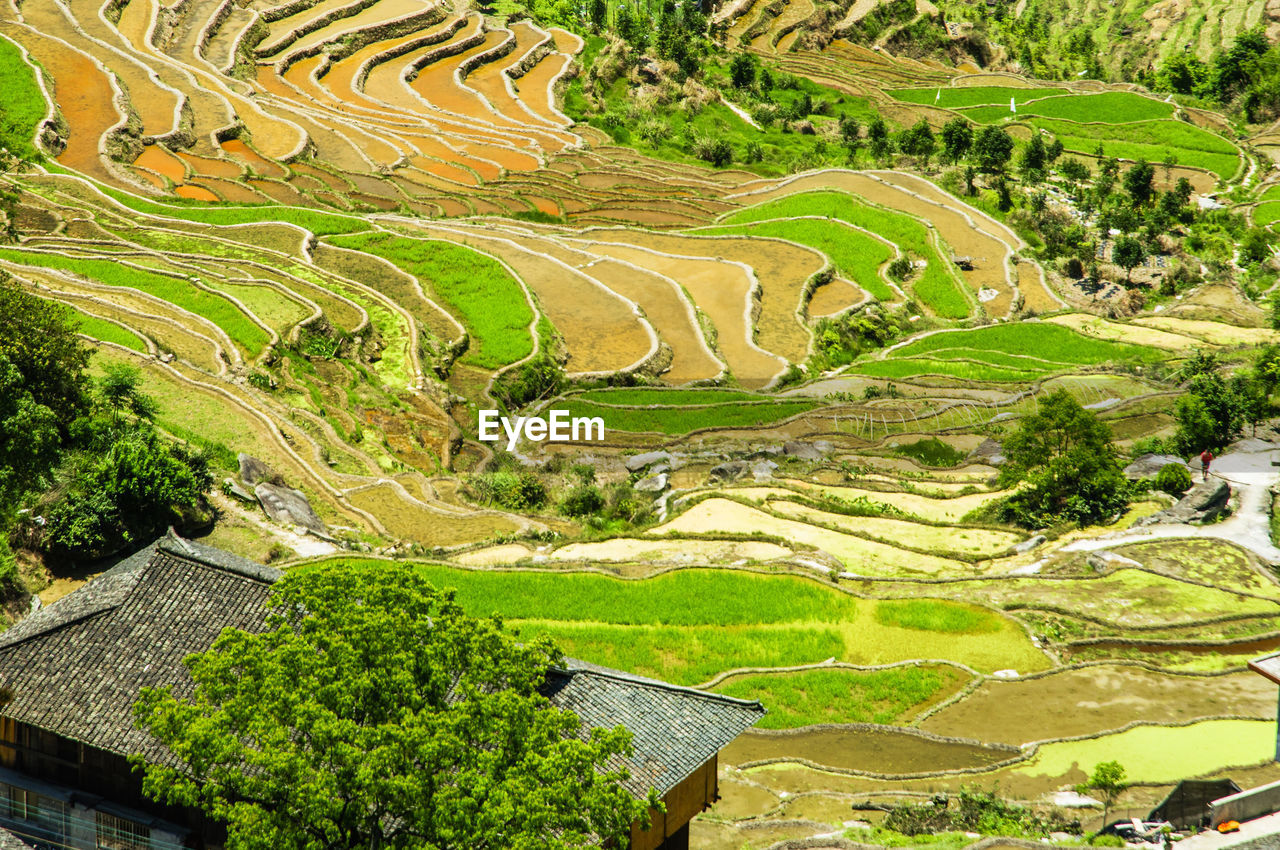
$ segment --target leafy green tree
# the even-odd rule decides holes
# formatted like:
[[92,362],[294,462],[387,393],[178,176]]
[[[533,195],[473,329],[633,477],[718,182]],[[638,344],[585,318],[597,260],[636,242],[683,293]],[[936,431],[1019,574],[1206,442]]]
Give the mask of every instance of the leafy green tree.
[[195,691],[179,696],[170,689],[145,689],[134,711],[139,725],[172,751],[179,763],[145,763],[144,792],[161,802],[198,807],[228,826],[228,846],[244,850],[404,850],[470,848],[549,850],[625,845],[629,826],[646,808],[619,784],[627,776],[614,759],[631,751],[626,729],[584,731],[574,713],[554,708],[539,691],[549,667],[562,659],[545,637],[519,643],[498,619],[467,618],[450,591],[438,591],[415,571],[378,564],[343,563],[291,572],[271,590],[270,615],[262,634],[227,628],[209,651],[186,658]]
[[1188,392],[1176,401],[1174,414],[1179,426],[1173,439],[1180,453],[1189,456],[1207,448],[1217,452],[1241,435],[1244,422],[1243,406],[1234,389],[1217,371],[1194,375],[1188,385]]
[[1239,243],[1240,253],[1240,259],[1246,263],[1255,265],[1263,262],[1271,257],[1270,242],[1267,232],[1262,228],[1254,226],[1249,228]]
[[841,142],[846,149],[850,161],[854,160],[862,144],[860,123],[850,115],[843,115],[839,120],[838,126]]
[[881,117],[877,115],[868,123],[867,128],[868,147],[873,157],[881,161],[885,160],[892,151],[892,144],[887,126]]
[[1076,789],[1083,794],[1096,793],[1101,796],[1104,807],[1103,822],[1105,826],[1109,818],[1109,812],[1119,797],[1128,787],[1126,772],[1123,766],[1114,760],[1097,764],[1088,780]]
[[21,495],[35,488],[40,480],[51,472],[60,458],[62,446],[57,417],[51,409],[35,401],[19,371],[0,353],[0,531],[6,527],[5,520]]
[[756,81],[757,71],[757,64],[754,56],[749,53],[743,52],[735,55],[729,66],[730,79],[733,86],[741,90],[750,89]]
[[607,12],[608,8],[606,0],[590,0],[589,7],[589,17],[593,31],[597,33],[603,32],[607,24]]
[[1061,175],[1073,183],[1080,183],[1089,179],[1090,172],[1087,166],[1080,160],[1074,157],[1069,157],[1062,160],[1058,166],[1058,170]]
[[88,382],[84,371],[92,352],[77,335],[72,313],[63,306],[30,293],[4,273],[0,272],[0,348],[0,354],[22,375],[23,385],[36,403],[53,410],[64,427],[78,416],[88,412],[89,405]]
[[1152,199],[1154,192],[1154,178],[1155,170],[1152,164],[1143,159],[1139,160],[1125,172],[1123,181],[1125,190],[1130,196],[1135,206],[1146,206]]
[[1126,284],[1131,283],[1131,275],[1132,269],[1143,263],[1146,258],[1146,252],[1141,242],[1137,239],[1127,236],[1121,236],[1116,242],[1113,248],[1112,257],[1113,263],[1126,270]]
[[1042,399],[1036,412],[1023,418],[1017,431],[1004,442],[1004,449],[1008,461],[1000,470],[1001,485],[1010,486],[1024,480],[1027,484],[1005,502],[1000,510],[1001,518],[1029,527],[1037,527],[1063,520],[1084,524],[1095,523],[1112,515],[1128,503],[1129,489],[1109,428],[1091,411],[1084,409],[1066,390],[1060,389]]
[[1024,177],[1028,182],[1039,183],[1043,178],[1048,159],[1046,147],[1040,133],[1034,133],[1023,149],[1019,164]]
[[898,140],[898,147],[906,155],[918,158],[926,168],[936,149],[937,145],[935,136],[927,121],[922,118],[914,125],[901,133]]
[[973,143],[973,131],[969,121],[962,117],[955,117],[947,122],[940,131],[942,146],[942,156],[945,161],[952,164],[960,162],[968,155]]
[[153,398],[141,391],[141,374],[139,368],[123,363],[109,363],[104,368],[104,374],[98,383],[97,392],[99,401],[112,412],[113,422],[119,425],[122,411],[131,413],[140,419],[153,420],[159,409]]
[[170,525],[189,526],[188,518],[207,514],[203,498],[213,484],[206,457],[160,437],[151,425],[143,423],[106,439],[102,448],[77,454],[66,473],[66,491],[46,512],[43,549],[58,558],[73,561],[95,560],[155,537]]
[[1001,172],[1005,169],[1013,154],[1014,142],[1007,132],[993,125],[985,125],[973,138],[972,155],[979,167],[988,172]]
[[1059,138],[1054,137],[1046,147],[1046,155],[1047,161],[1051,164],[1056,162],[1062,155],[1065,149],[1064,143]]
[[1191,94],[1202,92],[1209,79],[1209,68],[1203,61],[1188,51],[1173,51],[1160,67],[1156,77],[1157,81],[1156,86],[1159,90],[1182,94]]

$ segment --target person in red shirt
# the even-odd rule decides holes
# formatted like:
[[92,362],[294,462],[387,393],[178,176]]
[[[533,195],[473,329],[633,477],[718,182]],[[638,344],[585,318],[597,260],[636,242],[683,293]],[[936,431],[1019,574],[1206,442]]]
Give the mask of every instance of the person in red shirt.
[[1200,459],[1202,463],[1202,480],[1207,480],[1209,473],[1211,463],[1215,457],[1207,447],[1200,455]]

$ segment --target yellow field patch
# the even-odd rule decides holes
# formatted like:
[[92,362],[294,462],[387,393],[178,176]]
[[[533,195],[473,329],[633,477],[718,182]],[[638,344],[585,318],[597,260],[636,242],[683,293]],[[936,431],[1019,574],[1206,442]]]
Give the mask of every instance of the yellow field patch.
[[1061,325],[1095,338],[1148,346],[1173,351],[1186,351],[1204,344],[1199,339],[1154,328],[1146,328],[1139,325],[1115,322],[1081,313],[1071,313],[1048,318],[1043,321]]
[[895,541],[913,548],[990,558],[1003,554],[1024,538],[1020,535],[998,531],[950,526],[933,526],[909,521],[878,517],[852,516],[821,511],[794,502],[770,501],[768,507],[787,516],[837,527],[845,531],[864,534],[883,540]]
[[1212,345],[1226,346],[1247,345],[1263,345],[1280,342],[1280,333],[1271,329],[1239,327],[1217,321],[1183,319],[1172,317],[1157,317],[1136,318],[1133,324],[1149,327],[1193,337]]
[[1009,490],[995,491],[948,498],[936,498],[910,493],[879,492],[856,487],[823,485],[797,480],[788,480],[797,488],[829,497],[847,500],[863,499],[894,508],[910,515],[934,521],[956,522],[972,511],[987,504],[1010,494]]
[[855,572],[862,574],[896,575],[954,573],[972,573],[972,566],[958,561],[906,551],[893,546],[817,527],[801,522],[778,518],[751,507],[725,499],[712,498],[699,503],[678,517],[648,532],[653,535],[674,532],[708,534],[712,533],[741,534],[760,533],[779,536],[791,541],[816,547],[834,556]]

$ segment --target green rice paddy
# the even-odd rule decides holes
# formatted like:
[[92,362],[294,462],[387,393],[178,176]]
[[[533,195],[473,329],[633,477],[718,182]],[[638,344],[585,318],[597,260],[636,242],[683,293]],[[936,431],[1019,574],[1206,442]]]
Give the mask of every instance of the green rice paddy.
[[812,401],[770,401],[762,403],[737,403],[719,404],[703,407],[661,407],[639,408],[614,407],[571,398],[557,404],[557,408],[568,410],[572,417],[600,417],[604,419],[606,429],[629,432],[654,432],[666,434],[683,434],[703,428],[753,427],[777,422],[820,407],[821,403]]
[[24,60],[21,52],[17,45],[6,37],[0,36],[0,78],[5,81],[5,95],[0,100],[0,146],[24,158],[39,158],[33,144],[36,127],[45,117],[47,105],[32,68]]
[[901,101],[926,105],[936,105],[942,108],[959,108],[1003,104],[1006,111],[1011,97],[1020,106],[1029,101],[1059,95],[1070,95],[1069,91],[1061,88],[983,87],[935,87],[891,90],[887,93]]
[[418,239],[384,233],[370,233],[331,238],[332,244],[380,256],[419,279],[424,286],[438,295],[470,332],[470,348],[462,359],[483,368],[496,368],[521,360],[533,352],[533,342],[529,329],[534,316],[520,284],[497,260],[466,247],[438,240]]
[[74,322],[79,332],[94,339],[117,344],[145,354],[148,350],[147,346],[142,337],[130,330],[107,320],[72,309],[74,316]]
[[[1018,625],[992,612],[945,600],[910,600],[910,605],[859,599],[813,579],[739,571],[687,569],[635,581],[590,573],[467,570],[435,565],[398,563],[393,569],[419,569],[435,586],[456,588],[457,600],[468,613],[477,616],[497,614],[526,636],[548,634],[567,655],[680,684],[696,685],[728,670],[746,667],[778,667],[819,662],[831,658],[862,666],[916,659],[949,658],[987,672],[1008,667],[1023,670],[1043,669],[1049,664]],[[370,562],[342,558],[335,563],[357,565]]]
[[964,116],[978,123],[990,123],[1007,118],[1022,118],[1034,116],[1077,122],[1100,122],[1108,124],[1118,124],[1171,118],[1175,109],[1174,104],[1128,92],[1105,92],[1094,94],[1058,96],[1018,105],[1016,114],[1010,112],[1007,101],[1000,105],[983,106],[964,110]]
[[853,282],[881,301],[893,301],[898,297],[880,276],[879,269],[894,257],[894,251],[884,243],[850,227],[826,220],[808,219],[794,219],[754,223],[749,225],[707,228],[695,232],[782,238],[817,249],[830,258],[840,275]]
[[219,327],[251,357],[263,350],[270,340],[267,332],[253,322],[231,302],[224,298],[193,286],[187,281],[120,264],[109,260],[77,258],[54,254],[40,253],[10,248],[0,248],[0,258],[16,263],[71,272],[105,285],[127,287],[147,293],[205,318]]
[[1129,159],[1144,159],[1158,164],[1171,154],[1176,156],[1180,165],[1203,168],[1216,174],[1223,179],[1230,179],[1239,169],[1241,161],[1237,147],[1224,138],[1190,124],[1174,120],[1144,121],[1125,124],[1085,124],[1035,117],[1029,122],[1034,128],[1047,130],[1063,142],[1066,149],[1092,154],[1100,143],[1105,155]]
[[745,699],[758,699],[767,706],[769,712],[756,726],[765,729],[787,729],[822,723],[866,723],[889,724],[899,722],[923,704],[933,700],[958,677],[958,671],[945,667],[910,666],[882,670],[858,671],[844,669],[816,670],[735,677],[714,688],[717,692]]
[[629,406],[652,405],[697,405],[760,401],[772,401],[771,397],[754,393],[732,390],[702,389],[630,388],[591,389],[573,397],[578,399],[606,404]]
[[1214,772],[1226,767],[1250,766],[1272,761],[1275,753],[1276,725],[1275,720],[1210,720],[1181,727],[1144,726],[1094,739],[1042,745],[1032,761],[1012,769],[1014,773],[1055,777],[1077,772],[1089,774],[1097,763],[1116,760],[1124,767],[1129,782],[1169,783]]
[[725,223],[738,224],[774,219],[813,216],[835,218],[876,233],[907,252],[926,260],[927,265],[920,274],[906,283],[921,302],[940,316],[946,318],[962,318],[968,315],[971,307],[962,284],[955,275],[950,262],[943,259],[935,248],[930,232],[924,224],[908,215],[873,206],[851,194],[839,192],[807,192],[785,197],[734,213],[725,219]]

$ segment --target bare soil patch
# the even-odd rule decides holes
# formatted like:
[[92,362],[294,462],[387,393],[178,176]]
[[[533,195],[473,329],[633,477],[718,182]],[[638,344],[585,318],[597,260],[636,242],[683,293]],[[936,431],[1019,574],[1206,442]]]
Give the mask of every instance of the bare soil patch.
[[980,768],[1006,760],[1017,754],[1008,750],[989,748],[977,743],[938,741],[899,728],[858,726],[846,728],[815,728],[780,734],[748,731],[726,747],[721,754],[723,763],[736,765],[769,759],[802,759],[825,766],[884,774],[905,774],[968,768]]
[[[590,250],[646,268],[675,280],[687,291],[695,304],[707,317],[716,329],[718,350],[740,384],[750,387],[763,387],[786,365],[780,359],[751,344],[752,332],[749,318],[751,281],[741,268],[716,260],[704,258],[668,256],[621,243],[592,245]],[[592,237],[604,236],[615,231],[591,232]]]
[[945,736],[967,737],[1017,745],[1045,739],[1083,735],[1120,728],[1132,722],[1185,723],[1198,718],[1225,715],[1271,717],[1275,711],[1275,686],[1251,672],[1208,678],[1161,674],[1134,667],[1094,666],[1022,681],[986,680],[973,694],[924,720],[920,728]]

